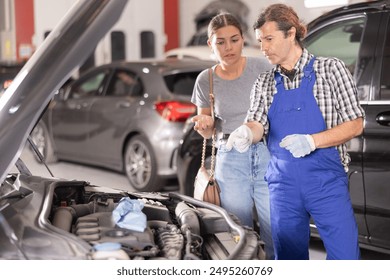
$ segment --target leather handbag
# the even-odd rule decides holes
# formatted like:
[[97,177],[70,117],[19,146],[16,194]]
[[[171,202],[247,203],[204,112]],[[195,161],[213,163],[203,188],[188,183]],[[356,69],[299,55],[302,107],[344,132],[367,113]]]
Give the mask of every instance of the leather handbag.
[[[216,130],[214,126],[212,138],[212,145],[211,166],[209,170],[205,167],[205,163],[206,149],[207,139],[204,137],[203,142],[201,164],[194,182],[194,198],[207,202],[220,206],[220,189],[217,182],[214,177],[215,161],[215,152]],[[214,96],[213,92],[212,71],[212,67],[209,70],[210,91],[209,95],[211,108],[211,114],[214,119]]]

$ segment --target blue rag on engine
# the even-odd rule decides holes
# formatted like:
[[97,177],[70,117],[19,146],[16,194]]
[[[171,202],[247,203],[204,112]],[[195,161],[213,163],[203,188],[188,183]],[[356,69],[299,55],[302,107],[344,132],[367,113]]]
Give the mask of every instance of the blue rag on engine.
[[146,227],[147,221],[146,215],[142,211],[144,204],[143,202],[135,199],[131,199],[127,197],[123,197],[119,202],[112,214],[114,220],[117,226],[128,229],[140,232],[144,231]]

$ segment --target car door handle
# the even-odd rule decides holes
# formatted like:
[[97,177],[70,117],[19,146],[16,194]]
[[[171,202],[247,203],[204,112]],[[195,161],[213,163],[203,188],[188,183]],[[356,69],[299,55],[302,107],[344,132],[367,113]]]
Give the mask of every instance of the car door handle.
[[81,103],[80,103],[76,105],[76,109],[80,109],[88,107],[89,104],[85,102]]
[[128,102],[124,101],[126,102],[118,102],[117,105],[118,108],[129,108],[131,104],[132,103]]
[[390,112],[385,112],[378,114],[376,117],[376,121],[381,125],[386,126],[390,126]]

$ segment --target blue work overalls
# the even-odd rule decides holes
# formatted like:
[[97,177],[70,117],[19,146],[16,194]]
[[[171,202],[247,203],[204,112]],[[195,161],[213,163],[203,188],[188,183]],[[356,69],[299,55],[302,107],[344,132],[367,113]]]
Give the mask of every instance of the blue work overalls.
[[284,88],[283,79],[279,72],[275,72],[275,80],[277,90],[268,114],[269,124],[268,146],[271,154],[271,159],[266,176],[270,190],[271,224],[276,259],[309,259],[309,243],[310,235],[309,220],[311,216],[314,220],[324,244],[327,254],[327,259],[359,259],[358,232],[348,190],[348,180],[340,159],[339,153],[335,147],[321,148],[302,158],[294,158],[288,150],[282,148],[278,145],[284,137],[291,134],[312,134],[327,130],[326,125],[313,93],[313,86],[316,80],[316,76],[313,68],[314,57],[304,69],[304,75],[299,88],[288,90]]

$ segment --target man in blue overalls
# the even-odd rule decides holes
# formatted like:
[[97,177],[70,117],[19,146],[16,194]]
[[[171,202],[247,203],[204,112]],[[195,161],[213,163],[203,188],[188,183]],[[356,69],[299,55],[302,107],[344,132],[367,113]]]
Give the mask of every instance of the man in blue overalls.
[[248,144],[258,142],[265,134],[271,155],[271,159],[266,176],[270,190],[271,224],[276,259],[309,259],[310,217],[314,220],[327,252],[327,259],[360,259],[358,232],[348,190],[348,181],[346,173],[350,159],[344,143],[362,133],[364,113],[357,99],[357,90],[351,75],[341,60],[334,58],[315,57],[302,46],[301,39],[306,35],[306,29],[293,9],[283,4],[274,4],[265,9],[258,18],[254,27],[262,52],[275,67],[270,71],[260,74],[253,88],[251,98],[251,107],[248,112],[247,122],[231,134],[227,143],[239,151],[245,149]]

